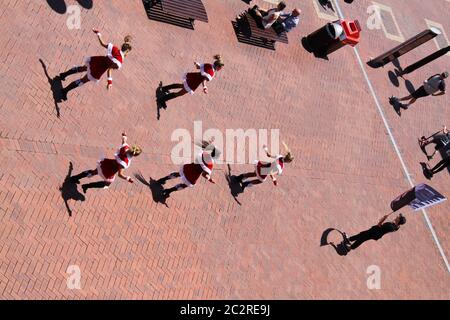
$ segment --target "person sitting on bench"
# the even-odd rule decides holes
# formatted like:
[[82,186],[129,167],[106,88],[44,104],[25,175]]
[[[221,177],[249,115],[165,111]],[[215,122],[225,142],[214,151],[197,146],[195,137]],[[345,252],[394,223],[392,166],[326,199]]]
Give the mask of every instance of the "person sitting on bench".
[[[284,1],[278,3],[277,7],[266,11],[260,8],[256,5],[252,8],[247,11],[255,20],[258,26],[263,29],[267,29],[271,27],[280,17],[283,12],[282,10],[286,8],[286,5]],[[245,15],[245,12],[236,17],[238,21]]]
[[[419,141],[419,144],[422,151],[427,157],[428,160],[431,160],[438,151],[450,143],[450,132],[445,125],[443,128],[444,129],[439,132],[428,138],[422,136]],[[425,147],[432,143],[436,144],[435,145],[435,151],[430,155],[429,156],[427,152]],[[442,132],[444,134],[438,134]]]
[[301,10],[297,8],[296,8],[291,12],[293,13],[281,14],[279,19],[272,26],[278,34],[282,33],[283,32],[287,32],[287,33],[291,31],[299,24],[300,18]]

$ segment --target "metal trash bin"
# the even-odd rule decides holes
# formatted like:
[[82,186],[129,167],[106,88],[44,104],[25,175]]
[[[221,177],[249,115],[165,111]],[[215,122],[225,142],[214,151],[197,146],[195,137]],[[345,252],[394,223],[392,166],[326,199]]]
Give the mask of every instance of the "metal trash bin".
[[302,43],[306,50],[318,57],[324,57],[333,52],[346,45],[354,46],[359,42],[361,29],[358,20],[350,21],[342,20],[338,20],[326,24],[326,25],[307,36],[302,39]]

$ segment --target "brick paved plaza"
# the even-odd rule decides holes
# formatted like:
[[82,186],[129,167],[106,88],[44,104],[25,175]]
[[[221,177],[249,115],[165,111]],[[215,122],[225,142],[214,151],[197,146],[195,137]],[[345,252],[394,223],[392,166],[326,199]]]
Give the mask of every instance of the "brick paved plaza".
[[[418,162],[426,162],[416,138],[438,131],[445,123],[450,128],[450,95],[420,99],[399,117],[388,103],[389,96],[405,97],[411,84],[416,88],[431,75],[449,70],[450,53],[407,76],[394,87],[387,73],[396,69],[391,63],[380,69],[371,69],[364,63],[432,25],[441,27],[444,34],[400,58],[401,66],[406,66],[448,44],[450,33],[450,0],[376,0],[383,8],[383,28],[367,28],[369,0],[356,0],[351,4],[338,0],[344,18],[359,20],[363,29],[357,49],[405,165],[399,159],[353,48],[344,47],[325,60],[316,58],[302,47],[300,39],[338,15],[321,9],[316,0],[286,0],[289,11],[296,6],[302,10],[300,25],[288,34],[289,44],[277,43],[274,51],[238,41],[232,22],[248,5],[240,0],[203,0],[210,22],[196,22],[193,30],[149,18],[141,0],[93,0],[92,8],[79,6],[77,0],[65,0],[67,13],[57,12],[62,1],[3,0],[0,9],[0,47],[4,48],[0,68],[0,269],[0,298],[5,299],[406,299],[450,299],[450,277],[443,256],[450,257],[449,200],[425,210],[442,248],[440,253],[423,213],[402,210],[408,221],[399,231],[385,236],[381,241],[370,241],[343,257],[330,246],[319,247],[323,231],[332,227],[352,235],[370,227],[390,211],[390,202],[414,184],[427,183],[445,195],[450,196],[449,172],[444,171],[427,181]],[[144,153],[132,162],[127,174],[156,180],[178,169],[171,159],[173,130],[186,129],[193,134],[194,121],[202,121],[203,129],[280,129],[280,138],[288,143],[296,159],[287,165],[275,188],[270,181],[246,190],[234,200],[227,181],[228,167],[224,164],[216,165],[213,174],[216,184],[201,181],[193,188],[173,193],[165,204],[154,201],[150,187],[137,180],[132,185],[118,178],[108,190],[66,190],[70,163],[74,164],[72,175],[93,167],[102,154],[111,158],[120,143],[120,133],[126,130],[130,142],[142,145]],[[70,92],[68,101],[55,103],[53,78],[70,67],[81,65],[86,57],[105,54],[91,28],[99,28],[105,40],[120,46],[125,35],[133,35],[133,48],[120,71],[114,71],[114,88],[106,91],[106,78]],[[183,73],[194,69],[193,61],[210,62],[215,53],[221,53],[226,65],[208,85],[209,95],[200,92],[169,101],[157,120],[155,93],[160,81],[166,84],[179,81]],[[374,265],[381,271],[380,289],[370,289],[366,284]],[[81,8],[81,28],[70,29],[67,24],[75,5]],[[67,282],[74,265],[81,273],[80,289],[70,289]],[[253,169],[250,158],[243,164],[230,164],[232,176]],[[338,242],[341,236],[333,231],[328,239]],[[252,1],[266,8],[274,1]],[[63,200],[69,196],[68,205],[72,209],[71,217]],[[435,165],[441,158],[437,155],[429,164]],[[72,75],[65,85],[78,78]]]

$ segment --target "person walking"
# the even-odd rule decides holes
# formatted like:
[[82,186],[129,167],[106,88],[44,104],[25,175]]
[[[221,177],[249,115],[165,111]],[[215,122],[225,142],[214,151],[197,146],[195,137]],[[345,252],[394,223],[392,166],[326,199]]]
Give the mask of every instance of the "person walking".
[[[215,76],[217,71],[219,71],[224,67],[224,63],[221,55],[218,54],[214,56],[214,61],[211,65],[210,63],[201,64],[197,62],[194,62],[195,67],[201,71],[199,72],[192,72],[186,73],[183,77],[183,83],[175,83],[167,86],[163,86],[161,81],[159,85],[159,90],[165,92],[167,94],[158,98],[158,102],[165,102],[170,100],[184,95],[188,93],[193,95],[196,89],[202,84],[204,93],[208,95],[208,88],[206,85],[206,83],[212,80]],[[174,89],[182,89],[177,92],[169,92]]]
[[[440,131],[427,138],[423,135],[419,140],[419,145],[422,151],[427,157],[428,160],[431,160],[437,152],[449,144],[450,144],[450,132],[445,125],[444,127],[443,125],[443,129]],[[434,151],[431,155],[429,155],[426,149],[427,146],[432,143],[435,144]]]
[[[260,184],[266,181],[268,176],[270,176],[272,181],[275,186],[277,186],[277,182],[276,175],[281,175],[283,171],[285,163],[291,163],[294,158],[292,154],[287,145],[283,142],[286,154],[284,155],[271,155],[268,151],[267,147],[263,146],[264,150],[268,158],[276,159],[272,162],[256,161],[255,166],[255,171],[244,174],[239,175],[237,178],[241,185],[242,189],[256,185]],[[257,178],[249,181],[243,181],[250,178]]]
[[[420,98],[430,96],[439,96],[445,94],[446,89],[446,85],[445,80],[449,76],[448,72],[444,72],[441,74],[437,74],[432,76],[424,81],[423,85],[416,90],[410,95],[399,99],[394,96],[390,97],[390,104],[398,104],[401,108],[406,110],[410,106],[416,102]],[[399,103],[403,101],[410,101],[406,104]]]
[[439,172],[445,170],[443,169],[449,168],[450,170],[450,156],[447,156],[437,163],[433,168],[429,168],[428,165],[423,162],[420,163],[422,167],[424,176],[429,180],[431,180],[433,176]]
[[385,222],[389,216],[389,214],[384,216],[378,223],[378,224],[365,231],[359,233],[347,239],[347,234],[343,233],[344,238],[344,242],[348,250],[352,250],[357,249],[360,245],[369,240],[373,240],[377,241],[382,238],[386,234],[398,231],[400,228],[400,226],[406,223],[406,219],[401,213],[391,222]]
[[169,180],[177,178],[181,178],[181,183],[169,189],[164,189],[163,195],[167,197],[173,192],[182,190],[189,187],[194,187],[200,177],[202,177],[211,183],[215,184],[215,181],[211,177],[214,165],[214,159],[220,156],[220,151],[209,141],[202,141],[201,146],[203,150],[196,156],[195,162],[181,166],[180,170],[171,174],[170,175],[159,180],[160,184],[165,184]]
[[142,153],[142,149],[137,144],[130,147],[127,143],[127,137],[126,133],[122,133],[122,144],[116,153],[114,159],[107,159],[103,158],[97,163],[97,167],[94,169],[85,171],[75,176],[71,177],[72,182],[79,184],[81,179],[98,175],[104,180],[82,185],[83,192],[86,193],[89,188],[107,188],[114,182],[116,174],[121,178],[131,183],[134,182],[132,178],[124,174],[124,170],[130,167],[132,158],[138,156]]
[[132,49],[131,43],[131,36],[126,36],[120,49],[111,43],[106,44],[103,40],[101,33],[95,29],[92,30],[96,35],[101,46],[107,49],[107,56],[93,56],[86,59],[84,66],[78,66],[60,74],[60,78],[63,82],[70,75],[78,73],[86,72],[86,75],[79,79],[72,82],[66,87],[62,89],[62,99],[66,101],[68,92],[85,84],[91,81],[98,83],[105,72],[107,73],[107,90],[111,89],[113,83],[112,70],[117,70],[121,68],[125,57],[129,54]]

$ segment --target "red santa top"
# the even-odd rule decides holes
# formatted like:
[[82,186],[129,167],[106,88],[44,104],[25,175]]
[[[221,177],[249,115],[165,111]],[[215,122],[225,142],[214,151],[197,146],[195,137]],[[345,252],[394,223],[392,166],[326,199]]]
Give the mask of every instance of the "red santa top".
[[107,55],[110,60],[117,66],[117,69],[120,69],[124,60],[124,55],[122,51],[111,43],[109,43],[107,49]]
[[129,145],[125,143],[125,144],[122,145],[115,155],[115,159],[117,163],[125,169],[126,169],[130,166],[131,162],[131,155],[127,153],[130,149]]
[[215,75],[215,70],[213,65],[211,64],[205,63],[207,64],[202,64],[200,67],[200,72],[202,76],[208,79],[210,82]]

